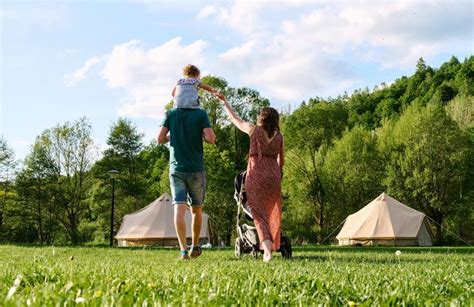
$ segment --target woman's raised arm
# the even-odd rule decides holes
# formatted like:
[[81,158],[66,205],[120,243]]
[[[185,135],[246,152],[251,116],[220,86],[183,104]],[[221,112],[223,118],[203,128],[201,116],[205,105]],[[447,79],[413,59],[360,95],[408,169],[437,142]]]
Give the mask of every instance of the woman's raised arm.
[[243,120],[238,116],[230,105],[225,98],[220,100],[223,102],[224,108],[230,119],[233,124],[240,130],[248,134],[248,135],[252,135],[251,134],[255,128],[255,125],[250,123]]

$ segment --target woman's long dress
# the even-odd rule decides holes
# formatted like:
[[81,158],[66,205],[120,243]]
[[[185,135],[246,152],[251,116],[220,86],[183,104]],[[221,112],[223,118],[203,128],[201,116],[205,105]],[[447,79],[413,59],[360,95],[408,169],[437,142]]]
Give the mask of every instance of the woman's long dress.
[[272,139],[268,139],[266,131],[257,125],[250,138],[250,146],[246,180],[245,184],[247,195],[248,203],[252,213],[259,238],[261,243],[265,240],[271,240],[273,250],[278,250],[280,246],[280,232],[282,207],[281,186],[281,171],[277,161],[278,156],[282,150],[283,142],[283,137],[278,131]]

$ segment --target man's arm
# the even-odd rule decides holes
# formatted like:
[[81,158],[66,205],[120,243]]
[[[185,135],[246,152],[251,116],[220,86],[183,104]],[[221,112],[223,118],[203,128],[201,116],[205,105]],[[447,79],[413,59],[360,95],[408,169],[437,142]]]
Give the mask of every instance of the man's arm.
[[210,144],[215,144],[216,140],[216,136],[212,128],[204,128],[203,131],[203,136],[205,141]]
[[176,86],[175,86],[172,91],[172,97],[175,97]]
[[161,126],[158,135],[157,140],[158,144],[167,144],[165,143],[169,142],[169,136],[167,135],[169,130],[169,129],[163,126]]

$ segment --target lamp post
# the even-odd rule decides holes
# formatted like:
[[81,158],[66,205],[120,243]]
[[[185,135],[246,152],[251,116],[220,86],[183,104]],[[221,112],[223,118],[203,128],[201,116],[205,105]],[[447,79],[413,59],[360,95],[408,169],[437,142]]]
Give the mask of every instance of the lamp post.
[[114,222],[114,202],[115,184],[115,180],[117,177],[119,173],[119,171],[115,170],[109,170],[108,173],[110,176],[112,180],[112,190],[111,205],[111,209],[110,228],[110,245],[112,248],[113,244],[113,238],[114,232],[113,228]]

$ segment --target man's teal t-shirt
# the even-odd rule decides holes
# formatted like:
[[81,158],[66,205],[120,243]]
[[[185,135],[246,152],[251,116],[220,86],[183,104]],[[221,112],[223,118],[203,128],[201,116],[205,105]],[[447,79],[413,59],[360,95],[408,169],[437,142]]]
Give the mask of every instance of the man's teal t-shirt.
[[169,129],[170,133],[170,172],[177,171],[191,173],[201,172],[205,171],[203,152],[203,129],[211,127],[208,115],[203,109],[193,109],[177,108],[167,111],[161,125]]

